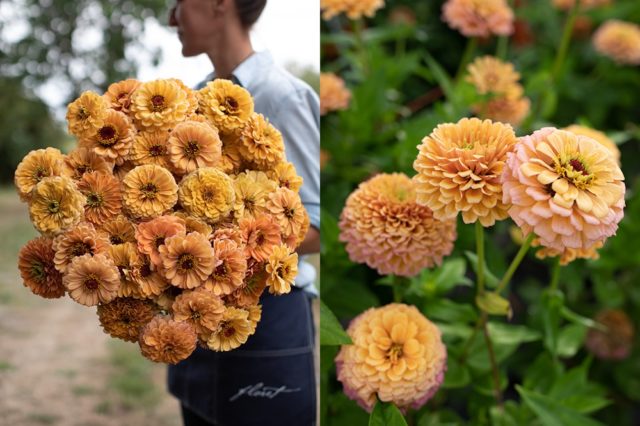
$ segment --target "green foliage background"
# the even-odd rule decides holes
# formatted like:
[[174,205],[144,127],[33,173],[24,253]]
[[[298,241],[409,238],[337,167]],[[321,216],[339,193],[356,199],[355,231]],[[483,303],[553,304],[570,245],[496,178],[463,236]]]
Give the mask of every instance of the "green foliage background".
[[[567,13],[554,9],[549,0],[517,2],[516,15],[530,26],[531,41],[521,45],[510,39],[506,57],[521,74],[526,96],[532,100],[532,114],[516,132],[519,137],[547,125],[562,127],[576,122],[604,131],[619,145],[627,187],[625,216],[615,237],[609,238],[597,261],[578,260],[560,270],[560,292],[547,291],[552,260],[538,261],[531,250],[511,281],[509,299],[514,312],[512,320],[493,315],[488,323],[498,360],[505,405],[502,411],[493,398],[490,366],[484,340],[479,336],[467,343],[478,315],[474,305],[473,262],[465,253],[475,251],[473,227],[459,221],[457,247],[441,268],[424,272],[412,281],[403,301],[414,304],[441,328],[449,354],[448,371],[442,389],[421,411],[407,413],[407,423],[421,426],[447,424],[549,425],[638,424],[640,419],[640,350],[636,336],[631,356],[623,361],[602,361],[592,357],[583,346],[590,321],[602,308],[618,308],[629,314],[637,331],[640,327],[640,206],[639,183],[640,127],[640,68],[618,65],[593,51],[589,34],[573,34],[568,55],[554,80],[552,70]],[[393,301],[391,281],[365,266],[352,263],[338,239],[338,220],[346,198],[360,183],[378,172],[401,172],[414,176],[412,165],[419,142],[441,122],[454,122],[470,114],[469,105],[475,100],[472,88],[455,78],[467,40],[440,20],[442,1],[426,2],[388,0],[372,19],[355,23],[342,16],[322,24],[322,71],[334,72],[344,78],[353,95],[348,110],[330,113],[322,118],[322,148],[330,154],[322,173],[322,300],[344,326],[363,310]],[[366,425],[370,416],[342,393],[341,384],[336,381],[333,360],[339,347],[328,345],[321,349],[321,412],[323,425]],[[500,278],[518,249],[509,235],[510,219],[490,228],[485,236],[488,270]],[[580,13],[591,20],[593,32],[603,21],[615,18],[640,24],[640,3],[633,0],[617,0],[613,5]],[[398,5],[409,8],[415,17],[415,25],[390,23],[390,15]],[[496,38],[480,42],[474,56],[497,53],[498,45]]]

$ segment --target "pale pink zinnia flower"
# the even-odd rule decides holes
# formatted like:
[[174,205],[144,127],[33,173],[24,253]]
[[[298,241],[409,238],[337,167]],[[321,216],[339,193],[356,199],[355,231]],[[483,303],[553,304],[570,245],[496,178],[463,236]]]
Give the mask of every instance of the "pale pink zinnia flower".
[[616,62],[620,64],[640,65],[640,26],[635,24],[616,20],[609,20],[599,27],[593,37],[593,43],[596,50],[603,55],[611,58]]
[[402,304],[391,304],[380,308],[371,308],[354,319],[349,326],[347,332],[353,341],[353,345],[343,345],[336,359],[338,381],[342,382],[345,394],[369,412],[373,409],[377,399],[386,402],[392,402],[402,410],[409,408],[420,409],[436,392],[443,381],[446,368],[447,354],[446,348],[442,342],[440,330],[414,307]]
[[443,19],[451,28],[456,29],[464,35],[468,37],[487,37],[491,35],[498,35],[505,36],[513,33],[513,26],[514,16],[513,12],[505,0],[448,0],[443,7]]
[[526,235],[532,232],[539,237],[540,245],[563,253],[566,248],[587,250],[614,234],[623,215],[625,186],[623,182],[624,177],[615,159],[606,148],[590,138],[554,128],[544,128],[520,139],[514,152],[509,154],[503,175],[503,202],[512,204],[509,214]]

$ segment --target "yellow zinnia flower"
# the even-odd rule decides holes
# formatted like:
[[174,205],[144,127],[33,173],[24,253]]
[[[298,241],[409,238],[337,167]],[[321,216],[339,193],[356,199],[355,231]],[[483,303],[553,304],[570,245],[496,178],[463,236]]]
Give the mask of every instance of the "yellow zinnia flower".
[[204,115],[222,132],[232,132],[238,129],[242,128],[252,114],[254,109],[253,99],[247,90],[235,84],[228,80],[221,79],[217,79],[205,85],[207,86],[199,91],[200,102],[200,106],[203,110]]
[[172,208],[175,204],[178,198],[177,193],[178,188],[173,177],[169,171],[162,167],[154,165],[143,165],[135,168],[127,174],[123,180],[123,205],[128,212],[135,217],[143,219],[148,219],[159,216]]
[[73,227],[79,223],[83,215],[84,210],[85,198],[77,189],[72,179],[62,176],[44,178],[36,185],[32,193],[29,208],[31,220],[38,231],[45,235],[50,236],[56,235]]
[[281,133],[261,114],[256,114],[252,115],[242,131],[238,148],[244,160],[254,165],[257,169],[266,171],[274,167],[285,159],[284,149],[285,149]]
[[87,91],[82,93],[80,97],[68,105],[66,117],[68,124],[68,132],[79,138],[91,137],[102,126],[108,111],[106,102],[101,96],[94,92]]
[[275,191],[278,187],[276,183],[268,178],[266,174],[258,171],[246,171],[235,176],[233,181],[235,192],[234,215],[234,219],[238,221],[246,217],[254,217],[267,211],[266,205],[270,194]]
[[227,307],[225,311],[222,319],[216,331],[212,334],[207,342],[208,347],[212,350],[217,351],[228,351],[236,348],[245,343],[253,330],[252,323],[248,320],[249,312],[241,308]]
[[297,266],[298,262],[298,255],[285,245],[281,245],[273,248],[272,252],[268,259],[266,267],[266,271],[269,275],[267,282],[270,293],[279,295],[291,292],[291,287],[294,283],[298,270]]
[[349,19],[359,19],[365,16],[369,17],[373,17],[376,11],[384,6],[384,0],[321,0],[322,18],[328,20],[337,15],[342,13],[346,14]]
[[177,83],[167,80],[156,80],[145,83],[138,87],[132,96],[131,103],[131,111],[138,125],[146,129],[153,128],[157,130],[173,128],[178,122],[184,121],[189,113],[189,104],[187,95]]
[[210,223],[216,223],[228,215],[233,207],[235,200],[235,193],[231,178],[223,172],[214,168],[203,168],[196,170],[187,176],[181,181],[178,193],[180,203],[187,212]]
[[18,165],[15,172],[14,182],[20,197],[24,202],[30,199],[33,188],[44,178],[61,175],[63,171],[63,161],[65,157],[58,149],[52,148],[46,148],[32,151],[28,153]]

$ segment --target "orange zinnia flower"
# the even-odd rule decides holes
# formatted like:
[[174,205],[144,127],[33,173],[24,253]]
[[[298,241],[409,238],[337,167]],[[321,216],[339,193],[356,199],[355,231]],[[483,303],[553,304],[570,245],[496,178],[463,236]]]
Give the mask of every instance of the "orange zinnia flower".
[[243,129],[240,138],[240,142],[238,149],[244,160],[254,165],[260,170],[269,170],[285,159],[284,149],[284,144],[281,133],[261,114],[254,113],[250,118]]
[[127,79],[111,84],[103,96],[107,104],[111,109],[122,112],[130,116],[131,96],[142,83],[135,79]]
[[345,86],[345,81],[334,73],[321,73],[320,78],[320,114],[325,115],[332,111],[347,109],[351,98],[351,93]]
[[158,217],[147,222],[143,222],[139,224],[135,232],[135,237],[137,241],[139,251],[150,256],[150,261],[157,266],[162,264],[159,251],[159,247],[165,244],[165,239],[176,235],[185,236],[186,232],[184,221],[179,217],[166,215]]
[[62,282],[62,274],[55,268],[54,257],[55,253],[52,246],[53,240],[44,237],[40,237],[29,241],[20,251],[18,258],[18,266],[24,285],[30,289],[36,295],[46,298],[58,298],[64,296],[66,290]]
[[190,289],[198,287],[205,282],[208,277],[214,270],[216,262],[213,249],[210,245],[206,237],[198,233],[190,233],[185,236],[177,235],[166,239],[164,245],[160,246],[159,250],[162,263],[161,271],[165,278],[173,285],[185,289]]
[[178,196],[178,187],[173,176],[169,171],[162,167],[154,165],[143,165],[135,168],[126,175],[123,181],[124,192],[123,197],[123,203],[128,212],[134,217],[145,219],[149,219],[159,216],[168,211],[176,204]]
[[597,51],[603,55],[611,58],[619,64],[640,65],[640,26],[635,24],[616,20],[609,20],[602,25],[596,32],[593,37],[593,43]]
[[180,181],[180,186],[178,194],[181,206],[189,213],[210,223],[217,223],[230,213],[235,199],[235,194],[231,178],[223,172],[214,168],[207,167],[207,168],[198,169],[188,175]]
[[111,174],[113,169],[114,165],[110,160],[95,153],[93,149],[80,146],[69,153],[65,158],[63,164],[64,174],[76,181],[81,180],[85,173],[100,172]]
[[158,311],[158,307],[152,301],[148,300],[135,299],[126,297],[119,297],[108,303],[98,305],[97,310],[99,321],[104,331],[112,337],[121,339],[130,342],[134,342],[138,341],[140,333],[143,327],[151,321]]
[[98,254],[92,257],[89,253],[82,256],[74,258],[69,266],[66,274],[63,278],[63,284],[67,289],[71,298],[81,304],[88,306],[94,306],[100,303],[108,303],[116,297],[120,283],[118,269],[107,255],[103,254]]
[[235,176],[233,180],[235,194],[234,215],[234,219],[238,221],[246,217],[255,217],[267,211],[267,202],[271,193],[275,191],[279,187],[276,183],[268,178],[265,173],[258,171],[246,171]]
[[291,292],[291,287],[294,283],[298,270],[297,266],[298,262],[298,255],[285,245],[281,245],[274,248],[270,256],[266,265],[266,271],[269,275],[267,282],[270,293],[279,295]]
[[29,211],[32,222],[38,231],[45,235],[56,235],[73,227],[80,222],[84,211],[85,198],[76,188],[76,186],[72,180],[63,176],[44,178],[36,185],[31,194],[31,199],[29,207]]
[[299,194],[286,188],[280,188],[269,196],[269,200],[267,204],[267,209],[279,224],[283,239],[287,239],[291,235],[297,236],[305,220],[304,213],[304,208],[300,199]]
[[199,168],[216,166],[220,163],[221,157],[221,149],[222,143],[216,130],[207,124],[190,121],[179,124],[173,129],[168,140],[169,150],[169,158],[175,172],[181,175],[189,173]]
[[100,253],[108,253],[110,246],[109,241],[95,230],[92,224],[85,222],[70,230],[57,236],[53,242],[53,248],[55,252],[55,256],[54,261],[57,269],[62,273],[66,272],[68,266],[75,257],[81,256],[87,254],[94,255]]
[[198,335],[207,337],[216,330],[223,317],[225,310],[225,306],[222,300],[217,296],[202,288],[194,290],[186,290],[175,299],[172,310],[174,320],[189,322],[193,327]]
[[189,105],[187,94],[179,85],[172,81],[168,80],[156,80],[141,84],[131,97],[131,112],[135,119],[138,126],[149,130],[152,128],[157,130],[173,128],[177,123],[183,121],[189,114]]
[[321,6],[323,19],[328,20],[337,15],[342,13],[346,14],[348,18],[353,20],[363,18],[364,16],[373,17],[376,11],[384,6],[384,0],[321,0]]
[[139,132],[136,136],[129,157],[131,162],[137,165],[143,165],[154,164],[169,169],[170,167],[168,144],[169,133],[164,130],[149,131]]
[[143,293],[139,284],[134,278],[133,272],[136,266],[141,263],[140,254],[137,252],[135,243],[125,243],[119,245],[111,246],[109,254],[119,272],[120,281],[120,285],[118,289],[118,297],[126,297],[143,298]]
[[249,218],[241,220],[239,224],[243,237],[243,242],[245,246],[245,254],[260,262],[267,260],[275,246],[281,244],[280,226],[270,215],[263,215],[257,218]]
[[68,132],[79,138],[85,138],[94,135],[97,130],[102,127],[105,119],[108,113],[107,104],[105,100],[95,92],[85,91],[75,101],[68,105],[66,117],[68,124]]
[[249,312],[241,308],[227,307],[216,331],[212,333],[207,343],[208,347],[212,350],[217,351],[228,351],[238,347],[246,342],[250,334],[252,334],[254,328],[248,318]]
[[447,0],[443,7],[443,14],[442,18],[450,27],[459,31],[467,37],[487,37],[491,35],[500,35],[504,36],[512,34],[514,17],[513,12],[505,0]]
[[102,227],[98,230],[102,235],[108,238],[109,242],[113,245],[122,244],[126,242],[136,242],[135,235],[135,228],[132,222],[128,220],[125,216],[119,215],[117,217],[102,224]]
[[14,180],[19,196],[24,202],[30,199],[33,188],[43,179],[47,177],[60,176],[63,170],[63,161],[65,157],[58,149],[52,148],[33,150],[26,155],[16,168]]
[[235,242],[229,239],[213,240],[213,248],[217,260],[216,265],[205,285],[209,289],[216,295],[226,295],[231,293],[243,284],[243,280],[247,269],[247,262],[243,249],[239,247]]
[[217,79],[208,83],[204,88],[199,91],[200,100],[200,107],[209,120],[222,132],[232,132],[243,127],[253,112],[254,108],[253,100],[249,92],[245,89],[235,84],[228,80],[221,79]]
[[303,178],[298,175],[293,164],[285,161],[277,164],[272,170],[267,171],[267,176],[272,180],[278,183],[280,187],[287,188],[297,193],[303,184]]
[[197,341],[197,335],[192,325],[182,321],[177,321],[161,316],[155,316],[143,329],[140,336],[139,343],[143,356],[155,362],[160,362],[172,364],[176,364],[180,361],[187,358],[195,350]]
[[102,172],[86,173],[77,185],[80,192],[86,197],[85,212],[85,219],[96,225],[100,225],[117,216],[120,212],[122,205],[121,200],[120,181],[109,173],[109,174]]

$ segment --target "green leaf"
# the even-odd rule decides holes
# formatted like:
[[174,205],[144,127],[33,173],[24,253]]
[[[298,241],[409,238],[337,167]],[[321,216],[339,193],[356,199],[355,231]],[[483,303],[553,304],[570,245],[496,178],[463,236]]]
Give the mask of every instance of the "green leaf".
[[539,332],[522,325],[513,325],[495,322],[489,322],[488,325],[489,333],[492,340],[495,344],[505,344],[510,345],[514,344],[518,345],[522,343],[540,340],[543,336]]
[[408,293],[413,294],[430,296],[446,293],[457,285],[463,285],[470,286],[474,283],[465,276],[466,270],[466,262],[461,258],[447,259],[441,266],[432,270],[424,269],[419,276],[412,279],[410,288]]
[[368,426],[407,426],[407,423],[398,408],[394,405],[390,403],[385,403],[378,401],[375,406],[370,416]]
[[544,426],[602,426],[602,424],[585,416],[574,410],[564,406],[559,402],[552,398],[533,391],[529,391],[518,385],[515,385],[525,404],[533,411]]
[[330,213],[323,209],[321,209],[321,239],[322,243],[321,250],[321,254],[323,255],[331,250],[338,242],[338,236],[340,231],[338,225],[337,220]]
[[543,393],[547,393],[552,386],[556,378],[556,370],[552,359],[550,355],[546,350],[538,355],[536,359],[531,364],[527,366],[523,382],[523,386],[528,389]]
[[578,351],[583,344],[586,335],[587,329],[586,327],[580,324],[570,324],[561,330],[558,337],[557,350],[558,355],[562,357],[573,357]]
[[435,300],[431,300],[425,303],[423,310],[424,313],[428,318],[453,323],[459,322],[464,323],[470,323],[475,321],[477,317],[477,314],[474,308],[468,304],[462,304],[454,302],[448,299],[439,299]]
[[320,345],[334,345],[353,344],[350,338],[344,330],[331,310],[320,299]]
[[476,296],[475,300],[478,307],[483,311],[489,314],[496,315],[504,315],[510,318],[512,316],[512,312],[509,301],[498,294],[494,292],[486,292]]
[[425,52],[425,60],[429,69],[440,86],[448,100],[452,96],[453,92],[453,87],[451,79],[445,70],[430,54]]
[[468,325],[457,323],[453,323],[449,324],[445,323],[437,322],[435,323],[445,339],[457,337],[458,338],[466,339],[471,336],[472,330]]
[[449,357],[447,363],[447,369],[445,375],[444,381],[441,387],[451,389],[464,387],[469,384],[471,380],[471,376],[469,371],[467,367],[459,363],[457,359]]
[[567,307],[563,306],[561,310],[562,317],[571,322],[575,324],[584,326],[585,327],[598,329],[602,331],[607,331],[606,327],[596,321],[586,317],[582,316],[571,310]]
[[542,296],[543,314],[542,316],[545,334],[545,346],[552,354],[557,355],[557,348],[559,332],[560,316],[561,309],[564,304],[564,298],[562,293],[558,291],[545,290]]
[[[496,288],[499,282],[497,277],[491,272],[485,261],[483,271],[485,280],[487,287],[492,288]],[[477,254],[473,252],[469,251],[465,251],[465,255],[471,264],[474,271],[477,273],[478,269],[478,261]]]

